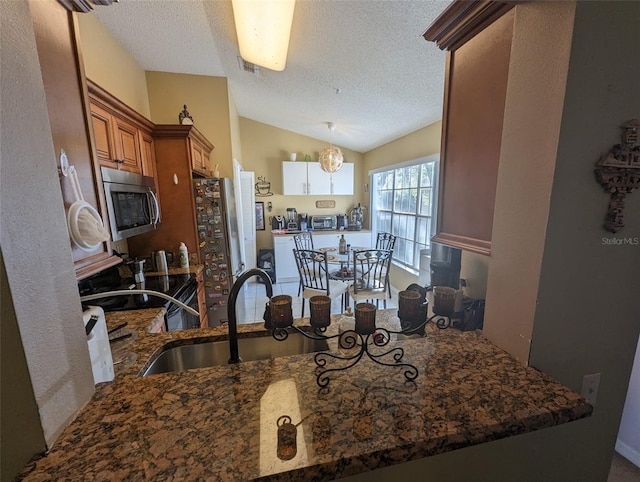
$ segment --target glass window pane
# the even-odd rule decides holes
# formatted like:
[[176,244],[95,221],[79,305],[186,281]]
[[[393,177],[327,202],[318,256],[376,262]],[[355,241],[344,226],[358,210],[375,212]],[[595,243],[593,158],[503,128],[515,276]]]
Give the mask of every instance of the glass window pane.
[[431,215],[431,193],[433,191],[429,188],[420,189],[420,195],[419,214],[424,215]]
[[413,269],[418,269],[419,251],[430,244],[433,209],[433,199],[436,180],[434,179],[435,162],[412,165],[395,168],[375,174],[372,181],[375,187],[373,191],[374,196],[372,216],[376,217],[376,230],[391,232],[397,236],[396,244],[393,257],[395,262]]

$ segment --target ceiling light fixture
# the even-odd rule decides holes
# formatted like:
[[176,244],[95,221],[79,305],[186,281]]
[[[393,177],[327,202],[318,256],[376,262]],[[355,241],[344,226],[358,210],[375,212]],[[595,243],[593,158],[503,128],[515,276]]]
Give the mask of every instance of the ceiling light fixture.
[[327,125],[330,132],[330,147],[325,148],[320,152],[319,157],[320,166],[322,170],[331,174],[332,174],[338,171],[342,168],[344,160],[343,155],[340,149],[332,145],[332,134],[335,129],[335,124],[332,122],[328,122]]
[[232,0],[232,4],[240,53],[244,60],[275,71],[283,71],[285,68],[292,22],[295,4],[295,0]]

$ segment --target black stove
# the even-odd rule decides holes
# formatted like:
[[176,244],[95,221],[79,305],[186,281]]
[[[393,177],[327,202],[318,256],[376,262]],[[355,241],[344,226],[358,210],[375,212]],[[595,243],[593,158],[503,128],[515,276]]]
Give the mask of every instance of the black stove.
[[[113,267],[78,283],[80,296],[102,293],[118,290],[143,289],[157,291],[173,297],[180,301],[185,302],[197,288],[195,277],[191,274],[183,275],[147,276],[144,282],[136,284],[132,278],[124,278],[120,276],[118,268]],[[169,310],[171,306],[176,306],[172,302],[156,296],[134,294],[130,295],[117,295],[83,302],[85,305],[100,306],[105,312],[164,307]]]

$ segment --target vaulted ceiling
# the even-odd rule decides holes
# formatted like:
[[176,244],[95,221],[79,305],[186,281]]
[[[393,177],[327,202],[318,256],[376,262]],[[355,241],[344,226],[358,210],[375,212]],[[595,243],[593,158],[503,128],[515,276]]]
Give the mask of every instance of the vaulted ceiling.
[[329,140],[328,121],[336,124],[333,139],[334,144],[360,152],[365,152],[441,119],[442,109],[445,53],[420,36],[426,27],[449,5],[450,1],[410,0],[297,0],[295,9],[286,69],[280,73],[261,68],[256,75],[241,69],[231,3],[227,0],[121,0],[108,7],[96,7],[94,15],[146,70],[227,77],[232,96],[240,116],[319,139]]

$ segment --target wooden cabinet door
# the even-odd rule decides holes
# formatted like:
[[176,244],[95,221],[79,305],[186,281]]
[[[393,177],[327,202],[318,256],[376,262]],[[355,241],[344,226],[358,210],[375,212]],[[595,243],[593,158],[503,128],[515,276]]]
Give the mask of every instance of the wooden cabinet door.
[[203,162],[202,147],[195,141],[191,140],[191,169],[204,175]]
[[[503,12],[513,6],[495,2],[496,13],[486,18],[481,30],[465,35],[465,27],[460,27],[460,44],[447,54],[439,188],[437,232],[433,240],[443,244],[484,254],[490,254],[493,217],[502,134],[514,17],[514,11]],[[434,33],[434,37],[448,28],[437,25],[428,28],[424,38],[431,40],[430,33]],[[441,15],[436,22],[448,19],[459,20],[464,17],[453,15]],[[465,8],[465,4],[454,2],[450,8]],[[461,26],[480,25],[479,21],[465,23],[461,21]]]
[[111,124],[111,114],[105,110],[94,104],[90,104],[96,151],[100,164],[108,167],[117,168],[114,142]]
[[200,328],[208,328],[208,316],[206,302],[206,296],[204,286],[204,275],[202,271],[196,277],[198,285],[197,289],[198,305],[198,310],[200,314]]
[[153,138],[150,133],[139,131],[139,143],[141,151],[141,161],[142,175],[156,178],[156,164]]
[[142,165],[139,142],[138,141],[138,129],[132,124],[123,119],[113,116],[114,123],[116,155],[120,164],[120,169],[141,174],[142,172]]

